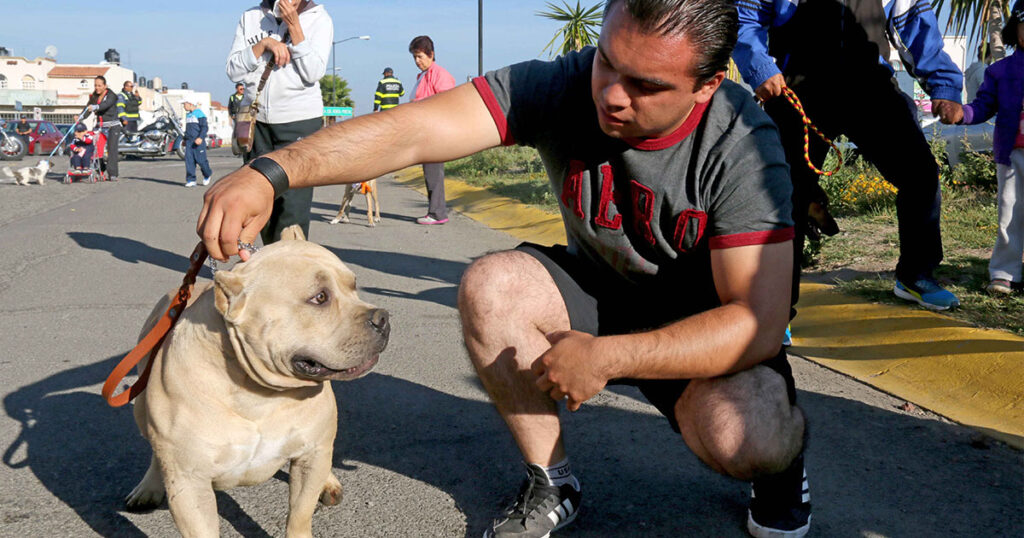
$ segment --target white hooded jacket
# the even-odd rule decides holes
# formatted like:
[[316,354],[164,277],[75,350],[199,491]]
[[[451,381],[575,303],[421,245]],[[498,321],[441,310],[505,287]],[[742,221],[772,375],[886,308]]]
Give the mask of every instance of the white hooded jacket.
[[[298,15],[305,38],[300,44],[287,44],[292,58],[285,67],[274,67],[259,99],[259,110],[257,121],[269,124],[279,124],[315,118],[323,116],[323,104],[319,81],[325,74],[333,39],[333,22],[323,5],[316,5]],[[234,82],[242,82],[245,86],[245,103],[254,100],[260,79],[268,62],[273,62],[273,54],[268,51],[259,58],[255,57],[252,47],[267,36],[281,40],[287,29],[287,24],[276,19],[270,11],[258,6],[244,12],[238,24],[226,65],[226,75]]]

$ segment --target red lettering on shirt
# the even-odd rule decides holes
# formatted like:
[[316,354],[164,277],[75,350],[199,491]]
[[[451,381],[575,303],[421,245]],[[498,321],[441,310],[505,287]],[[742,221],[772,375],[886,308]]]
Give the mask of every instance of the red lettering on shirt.
[[561,196],[561,201],[564,206],[569,209],[579,218],[584,218],[585,216],[582,206],[582,186],[584,167],[583,163],[575,160],[571,160],[567,177],[563,184]]
[[599,168],[602,176],[601,193],[598,215],[596,215],[595,222],[597,225],[613,230],[617,230],[621,227],[622,215],[618,214],[611,218],[607,217],[609,208],[614,199],[614,185],[612,169],[610,165],[603,165]]
[[700,241],[703,235],[705,229],[707,218],[707,214],[702,211],[691,209],[686,209],[678,217],[674,232],[674,240],[677,250],[683,253],[687,253],[686,242],[686,236],[689,225],[692,220],[696,220],[697,228],[696,235],[690,246],[691,248],[696,246]]
[[655,240],[651,225],[651,221],[653,217],[654,197],[654,192],[649,188],[634,180],[631,183],[631,193],[634,209],[634,217],[633,222],[635,231],[643,236],[643,237],[651,246],[655,245]]

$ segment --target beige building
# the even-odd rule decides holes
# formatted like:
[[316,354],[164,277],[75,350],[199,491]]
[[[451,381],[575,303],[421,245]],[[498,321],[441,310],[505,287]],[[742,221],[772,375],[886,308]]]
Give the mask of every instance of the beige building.
[[[20,115],[53,121],[57,123],[71,123],[85,107],[89,94],[93,92],[93,79],[100,75],[105,77],[110,88],[114,91],[119,91],[125,81],[134,80],[134,71],[109,62],[92,65],[70,64],[58,64],[53,58],[41,57],[30,60],[23,57],[6,56],[0,58],[0,118],[13,119]],[[19,103],[21,107],[20,113],[16,110]]]

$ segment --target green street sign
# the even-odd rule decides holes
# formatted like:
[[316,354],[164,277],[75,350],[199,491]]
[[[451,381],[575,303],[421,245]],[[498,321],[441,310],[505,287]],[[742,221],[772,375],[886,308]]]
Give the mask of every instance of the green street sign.
[[349,118],[353,116],[353,107],[323,107],[323,116],[333,116]]

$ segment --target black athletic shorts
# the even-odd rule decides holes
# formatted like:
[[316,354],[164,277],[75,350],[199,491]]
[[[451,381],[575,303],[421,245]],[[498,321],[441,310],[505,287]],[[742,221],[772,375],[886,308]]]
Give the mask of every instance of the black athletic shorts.
[[[592,263],[568,253],[565,246],[558,245],[547,247],[530,243],[522,243],[515,249],[534,257],[545,267],[559,289],[569,315],[571,329],[597,336],[633,333],[655,329],[691,315],[679,301],[660,290],[652,290],[627,284],[610,287]],[[609,383],[636,386],[643,394],[668,420],[674,431],[680,432],[674,414],[674,407],[690,380],[685,379],[658,380],[616,379]],[[780,341],[780,350],[777,355],[760,363],[779,373],[784,378],[790,403],[795,405],[796,395],[792,371]]]

